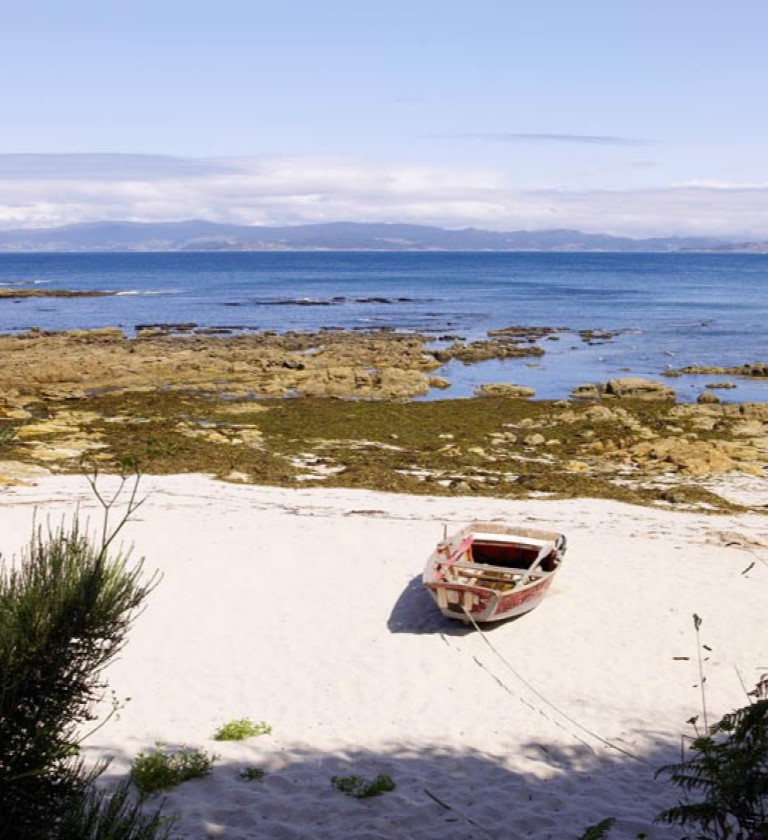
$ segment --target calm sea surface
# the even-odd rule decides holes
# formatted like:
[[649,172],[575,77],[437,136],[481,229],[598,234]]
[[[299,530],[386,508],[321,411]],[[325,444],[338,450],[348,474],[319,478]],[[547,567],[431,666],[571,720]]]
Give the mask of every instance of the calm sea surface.
[[[469,366],[453,362],[440,371],[455,384],[437,397],[466,396],[481,382],[505,381],[534,386],[540,398],[563,398],[578,384],[629,375],[658,377],[667,369],[693,364],[729,366],[768,360],[768,255],[667,254],[417,253],[308,253],[0,254],[0,287],[37,287],[53,289],[116,291],[117,296],[101,298],[0,300],[0,333],[15,332],[37,327],[50,330],[120,326],[130,335],[138,324],[191,322],[199,326],[285,331],[330,328],[360,329],[384,326],[442,336],[485,337],[487,330],[513,325],[565,327],[558,341],[544,341],[545,356],[539,359],[495,361]],[[731,377],[696,377],[670,379],[681,400],[694,400],[707,382],[729,380],[738,387],[717,393],[727,401],[768,401],[768,383]],[[576,332],[587,329],[620,331],[616,337],[605,343],[586,344]]]

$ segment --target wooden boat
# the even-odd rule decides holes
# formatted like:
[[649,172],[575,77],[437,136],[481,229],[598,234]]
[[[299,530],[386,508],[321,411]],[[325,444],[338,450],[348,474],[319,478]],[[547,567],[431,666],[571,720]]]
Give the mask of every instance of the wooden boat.
[[537,606],[545,596],[562,561],[566,548],[566,538],[562,534],[534,529],[510,527],[493,523],[473,522],[450,537],[443,537],[429,558],[423,574],[423,582],[445,616],[479,623],[496,621],[522,615]]

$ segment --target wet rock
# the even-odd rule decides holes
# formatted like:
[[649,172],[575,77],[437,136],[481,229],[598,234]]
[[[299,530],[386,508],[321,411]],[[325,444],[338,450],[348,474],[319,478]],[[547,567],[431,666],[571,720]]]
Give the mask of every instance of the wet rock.
[[428,378],[429,387],[436,389],[444,390],[450,387],[452,383],[447,379],[443,377],[439,376],[433,376]]
[[494,359],[502,359],[544,355],[543,349],[535,345],[521,345],[517,340],[503,339],[488,339],[468,343],[460,342],[455,342],[449,347],[433,351],[434,358],[441,364],[451,360],[456,359],[467,364]]
[[121,342],[126,338],[121,328],[115,327],[106,327],[86,330],[67,330],[62,334],[67,338],[76,341],[85,343]]
[[601,397],[602,392],[598,385],[594,384],[582,384],[571,390],[571,397],[578,399],[597,399]]
[[0,298],[7,299],[36,298],[59,298],[92,297],[115,296],[117,293],[113,291],[83,290],[64,290],[32,288],[0,288]]
[[142,332],[152,332],[157,334],[183,332],[191,332],[199,326],[193,322],[185,322],[181,323],[160,323],[138,324],[134,326],[137,333]]
[[665,372],[665,375],[676,376],[683,374],[698,374],[733,375],[753,377],[768,377],[768,362],[756,362],[732,367],[710,366],[695,365],[687,366],[682,368]]
[[675,398],[675,390],[659,382],[638,377],[628,377],[609,380],[605,386],[605,395],[626,398],[649,399],[657,399],[666,400]]
[[703,391],[697,398],[697,403],[702,404],[716,404],[720,403],[720,399],[717,395],[712,393],[708,391]]
[[421,336],[374,331],[365,333],[257,333],[214,338],[192,335],[142,335],[133,340],[125,337],[120,329],[46,334],[31,332],[16,336],[0,336],[0,393],[15,394],[29,402],[31,397],[46,399],[82,398],[88,392],[107,390],[120,392],[162,389],[208,391],[231,395],[277,396],[294,393],[371,398],[408,398],[428,393],[427,373],[440,365],[426,350]]
[[499,397],[522,398],[529,398],[535,396],[535,389],[529,387],[508,383],[486,383],[475,389],[475,395],[481,397]]
[[604,396],[608,397],[659,400],[674,400],[676,395],[674,389],[658,381],[636,377],[614,378],[605,383],[591,383],[579,385],[571,393],[571,397],[579,399],[592,399]]
[[606,343],[612,340],[617,336],[621,334],[620,330],[613,331],[594,329],[585,329],[578,332],[581,339],[588,344],[601,344]]
[[534,341],[543,338],[552,337],[555,333],[564,331],[564,328],[520,326],[510,326],[503,328],[488,330],[486,334],[490,337],[503,337],[511,339],[516,339],[520,341]]
[[756,377],[768,377],[768,363],[760,362],[761,363],[756,363],[744,365],[739,371],[741,375]]

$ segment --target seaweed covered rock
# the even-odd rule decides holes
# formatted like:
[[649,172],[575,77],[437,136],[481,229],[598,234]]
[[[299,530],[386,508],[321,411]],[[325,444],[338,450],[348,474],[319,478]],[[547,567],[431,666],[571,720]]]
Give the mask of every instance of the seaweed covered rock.
[[579,385],[571,392],[571,396],[578,399],[596,399],[602,397],[611,397],[656,400],[674,400],[676,396],[675,389],[660,382],[639,377],[613,378],[605,383],[590,383]]
[[660,382],[638,377],[628,377],[609,380],[605,386],[605,395],[628,398],[649,399],[675,399],[676,394],[674,389]]
[[508,383],[486,383],[475,389],[475,395],[481,397],[498,397],[525,398],[533,397],[535,394],[535,389],[525,386]]

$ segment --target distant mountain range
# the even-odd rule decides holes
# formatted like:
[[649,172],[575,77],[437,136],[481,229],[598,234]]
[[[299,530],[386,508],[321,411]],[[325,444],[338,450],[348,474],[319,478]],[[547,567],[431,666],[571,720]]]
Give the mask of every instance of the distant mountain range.
[[0,231],[0,252],[247,251],[500,251],[591,252],[768,252],[768,241],[741,241],[731,237],[666,237],[638,239],[560,229],[554,230],[497,232],[471,228],[452,230],[423,225],[343,222],[277,227],[235,225],[198,221],[169,223],[107,222],[74,224],[55,228]]

